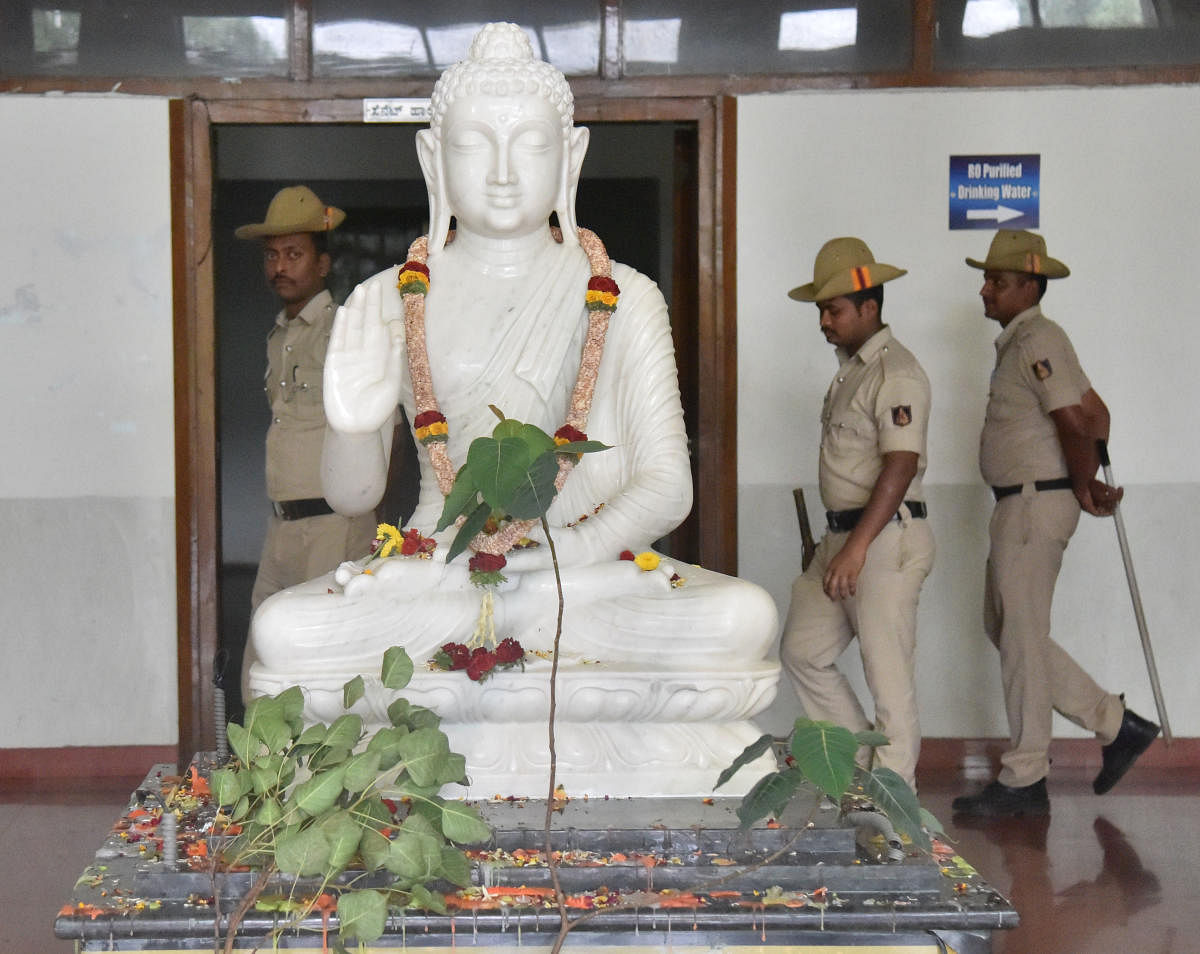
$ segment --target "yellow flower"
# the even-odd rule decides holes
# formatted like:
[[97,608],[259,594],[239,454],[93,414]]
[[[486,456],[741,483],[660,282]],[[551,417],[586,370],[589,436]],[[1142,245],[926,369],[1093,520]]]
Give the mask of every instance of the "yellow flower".
[[388,557],[397,547],[401,546],[403,539],[401,532],[394,526],[386,523],[380,523],[377,527],[376,538],[383,541],[378,555],[382,558]]
[[634,561],[638,567],[645,571],[650,571],[654,570],[659,566],[660,560],[660,556],[652,551],[644,551],[636,556]]

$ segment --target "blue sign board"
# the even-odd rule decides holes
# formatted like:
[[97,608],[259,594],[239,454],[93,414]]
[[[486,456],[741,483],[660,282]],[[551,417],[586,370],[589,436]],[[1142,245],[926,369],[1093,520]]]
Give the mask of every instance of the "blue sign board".
[[1040,155],[1018,155],[951,156],[949,171],[949,229],[958,229],[1037,228],[1039,224],[1040,192]]

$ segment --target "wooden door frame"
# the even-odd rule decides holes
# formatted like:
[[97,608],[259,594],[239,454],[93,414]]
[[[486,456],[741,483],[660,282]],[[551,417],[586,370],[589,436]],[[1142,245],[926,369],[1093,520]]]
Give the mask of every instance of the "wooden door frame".
[[[215,746],[213,668],[218,645],[220,524],[217,487],[216,331],[212,245],[213,162],[211,152],[212,124],[317,123],[361,123],[360,99],[179,100],[170,102],[173,228],[175,369],[177,621],[180,764],[186,764],[195,752],[211,750]],[[698,352],[697,465],[697,511],[702,565],[732,574],[737,568],[737,494],[736,419],[737,397],[735,196],[736,192],[736,102],[731,96],[629,98],[582,97],[576,103],[577,122],[675,121],[696,123],[699,159],[697,173]]]

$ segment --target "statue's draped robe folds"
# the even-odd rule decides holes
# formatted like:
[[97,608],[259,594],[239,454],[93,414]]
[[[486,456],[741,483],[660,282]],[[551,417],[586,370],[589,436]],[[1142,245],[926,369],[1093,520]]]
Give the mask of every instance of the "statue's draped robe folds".
[[[653,281],[615,262],[612,273],[621,290],[618,309],[611,318],[586,431],[613,449],[583,456],[547,513],[561,570],[564,598],[557,713],[559,776],[571,794],[698,794],[710,791],[721,769],[760,733],[747,719],[771,702],[779,665],[765,659],[777,634],[777,611],[769,594],[753,584],[682,563],[671,566],[686,582],[673,587],[667,568],[645,572],[618,554],[647,549],[681,522],[691,507],[691,477],[666,304]],[[441,556],[455,529],[440,533],[436,559],[389,557],[340,586],[331,574],[274,595],[253,620],[250,689],[256,696],[299,684],[306,690],[308,718],[330,720],[341,713],[342,683],[360,673],[368,679],[367,696],[356,706],[370,722],[384,723],[391,694],[371,680],[388,645],[404,645],[418,670],[404,696],[438,711],[455,750],[466,754],[471,795],[544,795],[548,768],[549,660],[528,655],[525,670],[500,671],[478,684],[461,672],[430,671],[425,664],[444,642],[466,642],[478,622],[482,591],[470,583],[466,553],[447,565]],[[472,439],[490,433],[498,421],[488,406],[553,433],[565,419],[587,328],[584,294],[591,269],[579,246],[553,245],[544,253],[517,311],[504,316],[504,331],[470,352],[483,357],[466,368],[457,357],[471,323],[439,322],[438,255],[432,255],[425,333],[434,388],[449,425],[449,458],[461,467]],[[529,533],[542,544],[534,554],[514,552],[494,596],[496,638],[516,637],[528,652],[553,648],[559,598],[542,530]],[[444,506],[432,467],[422,450],[420,502],[407,525],[431,536]],[[382,321],[403,323],[403,305],[392,268],[368,280],[382,285]],[[416,416],[406,358],[401,395],[411,422]],[[747,768],[731,787],[744,790],[761,774]]]

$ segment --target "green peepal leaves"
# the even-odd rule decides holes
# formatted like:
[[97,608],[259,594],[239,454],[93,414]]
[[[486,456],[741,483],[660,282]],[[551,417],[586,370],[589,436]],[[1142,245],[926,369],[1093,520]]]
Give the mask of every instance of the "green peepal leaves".
[[729,767],[722,771],[715,785],[714,790],[721,787],[726,782],[739,770],[746,765],[751,763],[767,752],[771,750],[774,740],[772,735],[768,733],[759,737],[755,742],[748,745]]
[[477,844],[491,837],[491,830],[480,817],[475,808],[460,802],[451,802],[443,806],[441,822],[443,831],[448,839],[459,844]]
[[835,801],[841,798],[853,780],[858,742],[848,729],[828,722],[798,719],[793,729],[790,752],[801,772],[825,794]]
[[387,898],[376,890],[366,889],[343,894],[339,900],[337,911],[341,927],[340,931],[343,942],[353,938],[363,943],[369,943],[381,937],[386,927],[387,909]]
[[384,687],[391,690],[400,690],[406,688],[412,677],[414,670],[413,662],[406,651],[401,647],[395,646],[390,648],[385,652],[381,674],[381,682]]
[[[930,851],[931,845],[928,830],[941,830],[935,818],[920,807],[915,794],[902,777],[888,768],[862,769],[855,761],[860,746],[876,747],[889,744],[887,737],[875,731],[855,733],[834,723],[798,718],[788,740],[788,753],[784,767],[761,778],[744,797],[737,811],[743,830],[763,819],[779,816],[802,789],[814,789],[837,803],[854,786],[889,818],[896,831],[908,837],[919,849]],[[736,772],[771,750],[775,740],[769,735],[764,735],[748,746],[719,777],[715,788],[725,784]]]
[[465,518],[447,553],[448,563],[464,551],[470,542],[489,522],[537,520],[547,512],[556,494],[555,481],[558,473],[560,456],[566,454],[580,455],[609,449],[599,441],[573,440],[561,443],[536,426],[503,417],[502,411],[491,408],[501,419],[491,436],[474,439],[469,447],[466,462],[457,473],[436,528],[440,532],[455,523],[460,517]]
[[862,784],[865,793],[871,800],[892,822],[896,830],[909,836],[915,845],[925,851],[931,850],[931,842],[925,827],[925,816],[929,814],[921,809],[915,794],[902,777],[892,770],[885,768],[877,768],[863,774]]
[[[210,784],[215,800],[241,823],[241,833],[227,840],[219,854],[224,864],[276,869],[290,875],[321,878],[321,889],[336,895],[342,943],[369,944],[383,935],[389,908],[444,910],[441,895],[428,886],[437,881],[460,884],[469,878],[469,865],[458,845],[485,842],[492,834],[473,807],[437,796],[441,785],[465,778],[464,757],[452,752],[435,712],[398,698],[388,708],[389,725],[364,737],[362,716],[348,711],[329,724],[303,725],[303,694],[294,687],[276,696],[255,699],[247,706],[244,726],[231,722],[227,732],[235,759],[212,773]],[[384,656],[379,682],[390,691],[405,688],[413,675],[413,662],[402,647],[391,647]],[[373,888],[334,887],[335,881],[350,865],[376,875]],[[359,676],[345,684],[342,701],[347,710],[367,695],[365,680]],[[391,878],[387,887],[380,887],[378,872]],[[383,793],[403,793],[403,799],[384,799]],[[307,916],[303,904],[293,914]]]

